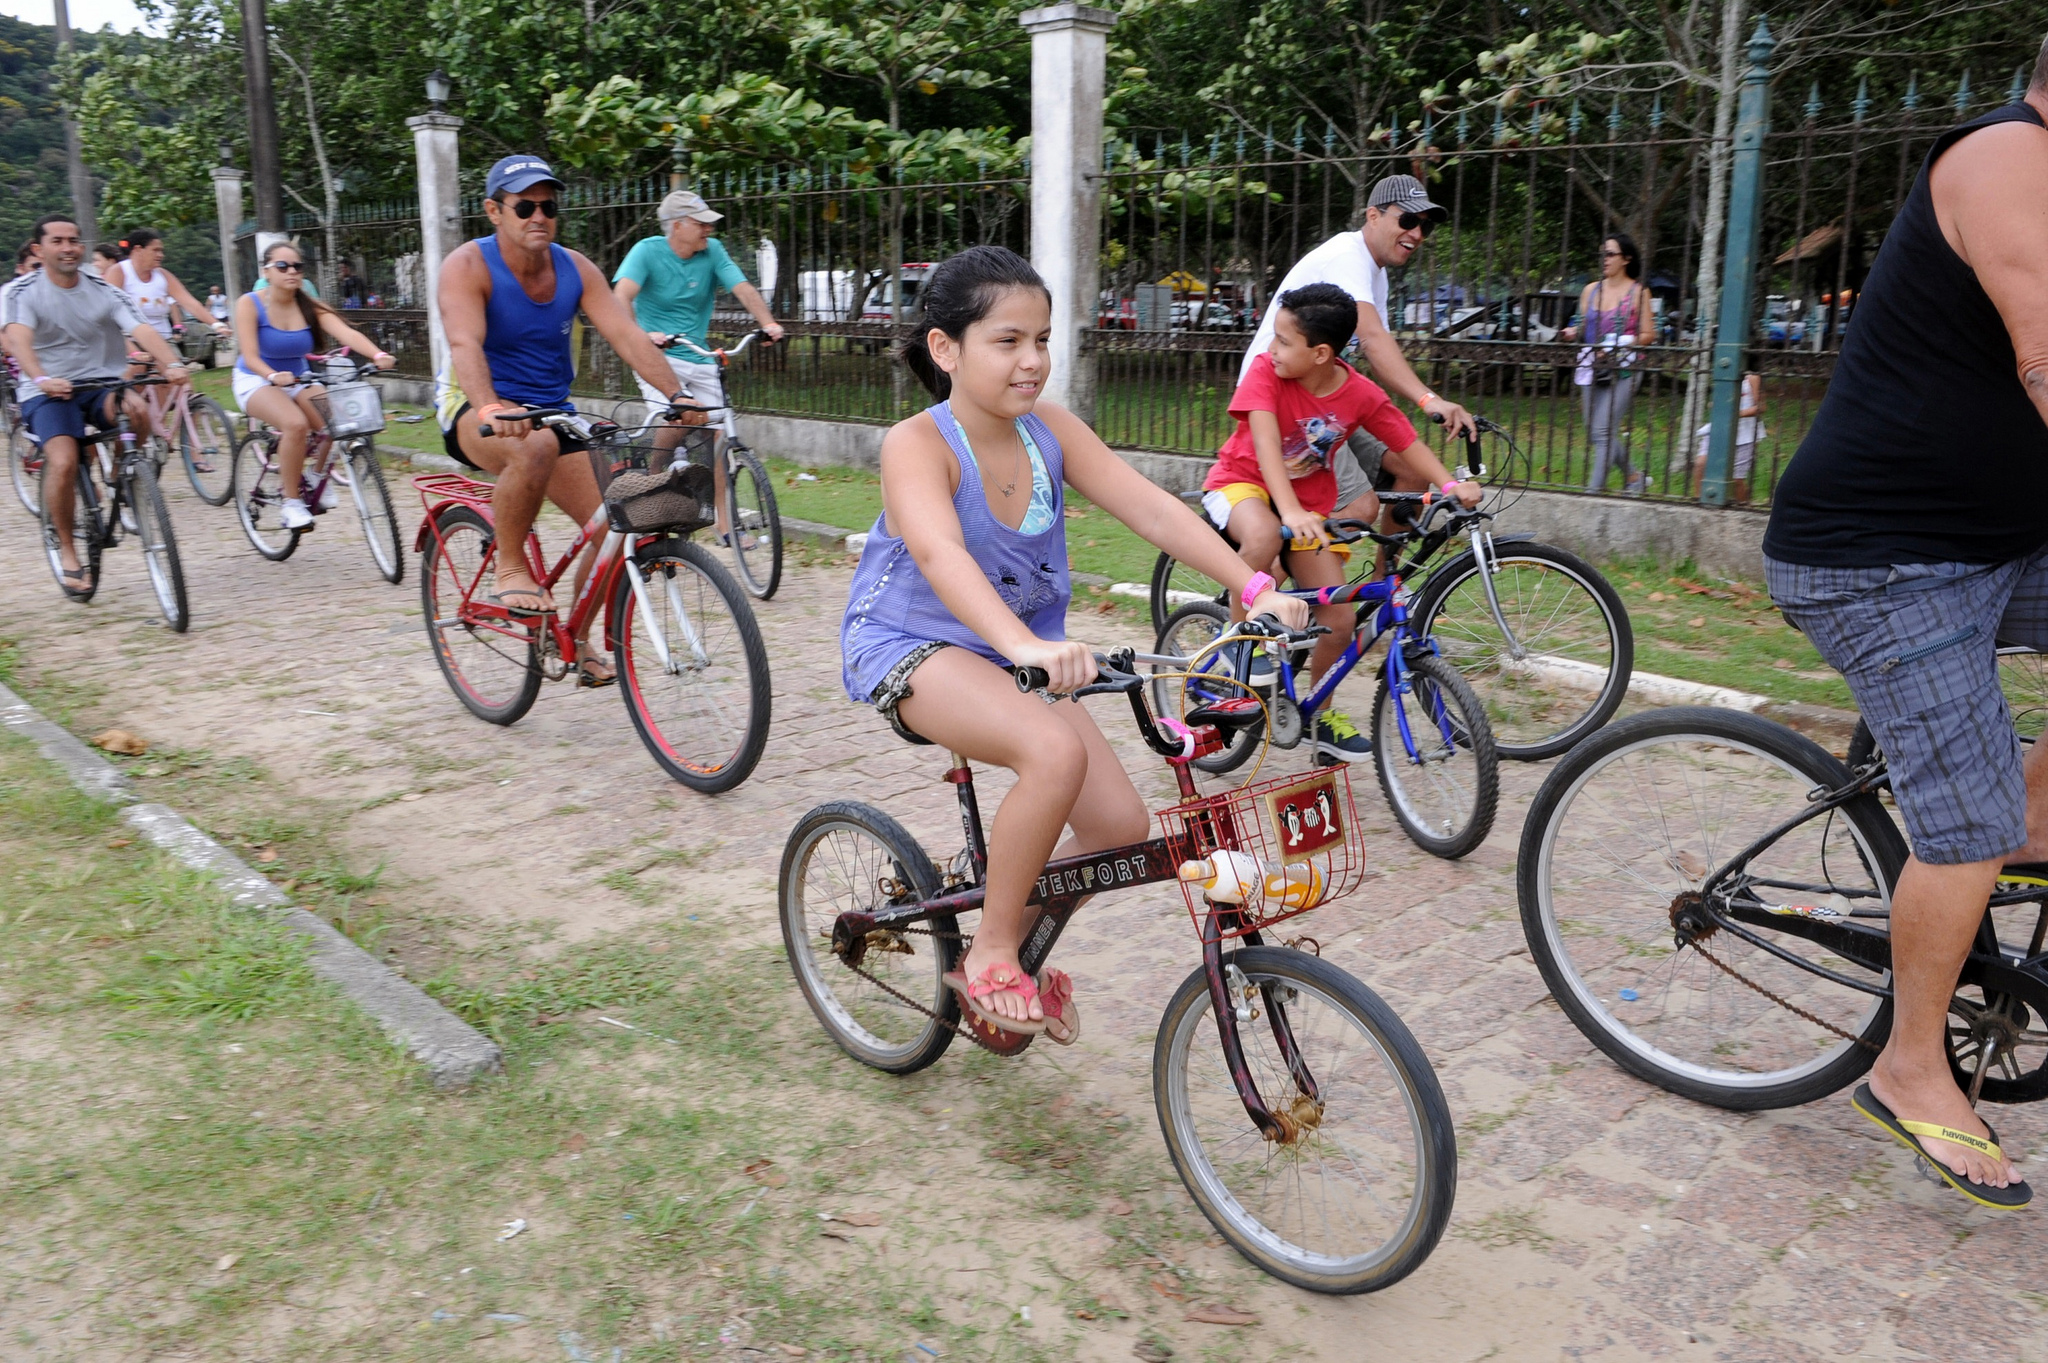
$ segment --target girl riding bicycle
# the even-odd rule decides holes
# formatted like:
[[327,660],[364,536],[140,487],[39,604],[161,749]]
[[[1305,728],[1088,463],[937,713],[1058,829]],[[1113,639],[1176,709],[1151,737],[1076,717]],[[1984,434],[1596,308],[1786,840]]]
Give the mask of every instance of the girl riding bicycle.
[[[233,394],[242,411],[279,431],[278,454],[282,487],[294,493],[283,502],[281,524],[287,531],[309,528],[314,520],[303,499],[303,470],[310,435],[325,430],[325,422],[312,401],[326,390],[306,372],[307,357],[318,349],[318,333],[323,330],[336,342],[374,359],[380,369],[390,369],[396,359],[347,323],[333,309],[303,290],[304,260],[291,242],[274,242],[263,252],[262,265],[267,285],[262,294],[246,293],[236,303],[235,316],[239,355],[233,373]],[[336,493],[331,482],[323,496],[323,508]]]
[[942,745],[968,760],[1008,767],[1018,778],[994,819],[981,924],[958,971],[945,978],[968,1009],[997,1028],[1072,1043],[1079,1018],[1065,973],[1048,969],[1036,980],[1022,974],[1017,953],[1031,918],[1025,902],[1065,827],[1072,832],[1060,856],[1143,840],[1151,823],[1145,806],[1090,714],[1077,705],[1048,705],[1016,688],[1006,666],[1042,667],[1057,695],[1094,681],[1097,668],[1086,645],[1065,638],[1070,591],[1062,486],[1067,483],[1145,539],[1229,587],[1234,598],[1297,629],[1308,620],[1304,603],[1278,594],[1270,577],[1249,567],[1177,500],[1118,459],[1074,414],[1038,399],[1049,373],[1050,294],[1029,262],[1003,247],[968,248],[933,270],[920,295],[926,332],[905,345],[902,359],[939,402],[889,430],[880,453],[884,511],[874,524],[855,575],[842,631],[843,679],[850,698],[874,706],[907,741]]

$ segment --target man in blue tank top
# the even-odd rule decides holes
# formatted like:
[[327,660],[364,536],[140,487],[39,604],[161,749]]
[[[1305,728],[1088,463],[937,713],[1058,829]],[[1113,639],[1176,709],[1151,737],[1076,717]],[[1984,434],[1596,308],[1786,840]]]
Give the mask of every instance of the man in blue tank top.
[[[517,155],[502,158],[488,173],[484,209],[495,233],[463,244],[448,256],[439,275],[438,300],[453,373],[440,375],[437,399],[446,449],[461,463],[498,475],[491,505],[499,544],[521,545],[545,497],[582,525],[596,512],[601,498],[590,464],[567,434],[500,415],[509,409],[570,407],[569,388],[574,375],[573,322],[579,312],[644,381],[673,396],[677,385],[669,365],[587,257],[556,244],[559,180],[540,157]],[[517,615],[538,615],[557,608],[552,596],[533,578],[521,553],[498,555],[495,600]],[[612,681],[611,666],[590,653],[587,637],[579,640],[579,665],[591,683]],[[594,557],[595,544],[575,570],[578,591]]]
[[[2022,1207],[2032,1194],[1951,1075],[1951,999],[1994,887],[2002,877],[2048,878],[2048,742],[2024,756],[2000,684],[1997,644],[2048,649],[2048,214],[2048,44],[2044,44],[2025,98],[1938,137],[1878,252],[1816,420],[1776,489],[1764,546],[1766,577],[1777,605],[1844,677],[1886,761],[1913,852],[1894,889],[1889,918],[1895,1016],[1890,1039],[1852,1101],[1859,1112],[1923,1156],[1948,1184],[1984,1206]],[[1982,1069],[1996,1075],[2000,1063],[1980,1055]]]

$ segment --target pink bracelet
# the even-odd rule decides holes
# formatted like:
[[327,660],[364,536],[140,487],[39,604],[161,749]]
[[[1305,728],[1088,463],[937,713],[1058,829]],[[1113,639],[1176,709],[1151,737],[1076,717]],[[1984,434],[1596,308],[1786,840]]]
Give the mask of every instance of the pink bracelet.
[[1275,586],[1275,581],[1271,575],[1261,571],[1253,574],[1241,591],[1241,605],[1248,612],[1259,595]]

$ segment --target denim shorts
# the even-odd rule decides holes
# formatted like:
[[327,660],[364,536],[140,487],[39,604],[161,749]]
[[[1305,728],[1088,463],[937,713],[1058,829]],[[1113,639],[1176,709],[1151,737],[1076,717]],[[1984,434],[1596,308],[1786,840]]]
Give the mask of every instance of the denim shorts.
[[2027,836],[2022,751],[2000,686],[1996,650],[2000,644],[2048,648],[2048,549],[2027,558],[1997,564],[1919,563],[1873,568],[1815,568],[1765,559],[1767,584],[1778,607],[1844,678],[1887,759],[1893,792],[1905,821],[1915,857],[1930,865],[1962,864],[2002,858],[2024,845]]
[[930,741],[907,728],[899,714],[899,703],[913,695],[910,677],[926,660],[951,645],[943,642],[929,641],[918,645],[893,666],[870,696],[870,703],[888,722],[897,735],[912,744],[930,746]]

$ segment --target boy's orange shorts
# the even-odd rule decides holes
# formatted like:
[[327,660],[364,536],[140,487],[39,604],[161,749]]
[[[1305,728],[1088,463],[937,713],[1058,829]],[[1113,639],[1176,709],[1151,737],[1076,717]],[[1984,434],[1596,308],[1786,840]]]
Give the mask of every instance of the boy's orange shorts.
[[[1262,484],[1247,482],[1233,482],[1204,492],[1202,502],[1204,512],[1218,529],[1227,530],[1231,514],[1239,503],[1252,498],[1261,499],[1271,506],[1271,496]],[[1345,558],[1350,557],[1352,545],[1331,543],[1325,546],[1327,550]],[[1327,516],[1335,507],[1322,510],[1319,514]]]

